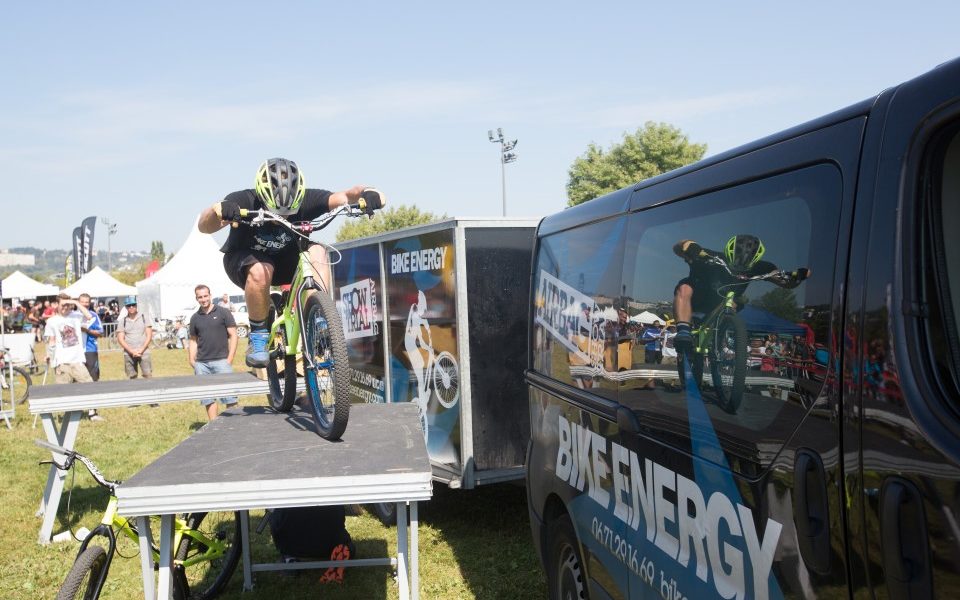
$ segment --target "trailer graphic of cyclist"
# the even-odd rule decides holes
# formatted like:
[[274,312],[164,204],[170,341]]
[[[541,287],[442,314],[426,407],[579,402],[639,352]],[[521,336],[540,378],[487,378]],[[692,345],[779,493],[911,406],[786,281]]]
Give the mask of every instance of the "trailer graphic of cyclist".
[[435,392],[438,400],[444,408],[452,408],[459,400],[459,364],[450,352],[443,351],[438,354],[434,350],[429,321],[425,318],[427,308],[427,300],[423,291],[418,290],[417,302],[410,306],[404,336],[404,347],[412,370],[417,380],[417,393],[414,399],[420,410],[420,416],[424,431],[425,440],[428,436],[427,417],[431,392]]

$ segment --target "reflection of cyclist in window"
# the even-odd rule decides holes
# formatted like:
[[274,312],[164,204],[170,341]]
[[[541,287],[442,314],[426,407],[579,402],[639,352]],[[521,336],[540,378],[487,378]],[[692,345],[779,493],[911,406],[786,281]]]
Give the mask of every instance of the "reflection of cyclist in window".
[[761,259],[765,251],[762,241],[754,235],[738,234],[728,240],[722,252],[702,248],[696,241],[683,240],[674,245],[673,251],[688,263],[690,270],[688,276],[680,280],[674,291],[674,308],[676,315],[677,334],[674,339],[674,346],[679,350],[689,349],[692,343],[691,320],[694,313],[708,314],[723,301],[722,291],[731,289],[730,285],[737,284],[737,295],[734,300],[739,309],[747,303],[744,294],[748,278],[772,274],[764,279],[784,288],[794,288],[810,275],[810,269],[800,268],[790,273],[780,272],[777,266]]
[[404,337],[404,347],[414,373],[417,379],[417,390],[418,396],[416,400],[425,414],[429,397],[429,381],[427,375],[427,363],[420,349],[425,349],[429,354],[433,354],[432,345],[432,340],[429,323],[424,317],[427,306],[426,298],[423,292],[418,290],[418,301],[410,307]]

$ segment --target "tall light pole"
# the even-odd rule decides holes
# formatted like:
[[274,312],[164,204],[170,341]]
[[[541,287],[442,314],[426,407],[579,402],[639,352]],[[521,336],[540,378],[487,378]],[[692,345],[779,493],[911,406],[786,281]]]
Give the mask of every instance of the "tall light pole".
[[494,136],[493,130],[488,130],[488,138],[490,142],[501,144],[500,155],[501,168],[503,217],[506,217],[506,196],[505,173],[505,165],[516,161],[517,157],[516,153],[512,152],[519,140],[506,141],[501,128],[496,129],[497,137]]
[[117,233],[118,225],[110,221],[106,218],[102,216],[101,221],[107,228],[108,252],[108,273],[112,272],[112,264],[111,241],[112,236]]

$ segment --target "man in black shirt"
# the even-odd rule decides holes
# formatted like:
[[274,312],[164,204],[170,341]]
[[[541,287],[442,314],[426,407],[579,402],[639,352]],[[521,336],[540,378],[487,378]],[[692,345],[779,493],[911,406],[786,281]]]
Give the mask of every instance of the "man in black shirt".
[[[202,284],[195,287],[195,297],[201,308],[190,318],[189,329],[188,359],[196,375],[201,375],[232,372],[232,362],[235,354],[237,343],[236,325],[232,313],[221,306],[212,305],[209,287]],[[208,420],[213,420],[218,415],[217,400],[222,401],[228,408],[238,403],[238,398],[234,396],[225,398],[207,398],[200,401],[206,408]]]
[[[225,270],[233,282],[244,289],[251,328],[245,362],[249,367],[266,367],[268,360],[267,344],[268,336],[267,322],[270,299],[269,286],[290,284],[297,265],[297,243],[292,234],[276,225],[268,224],[255,228],[240,223],[232,229],[223,248]],[[275,157],[264,162],[258,171],[255,182],[255,188],[234,192],[201,213],[198,228],[202,233],[212,233],[238,220],[241,209],[258,209],[262,207],[282,215],[291,222],[308,221],[348,203],[356,203],[367,186],[357,185],[340,192],[306,188],[303,176],[295,162]],[[330,289],[330,275],[327,254],[322,245],[314,244],[309,249],[310,259],[326,289]]]

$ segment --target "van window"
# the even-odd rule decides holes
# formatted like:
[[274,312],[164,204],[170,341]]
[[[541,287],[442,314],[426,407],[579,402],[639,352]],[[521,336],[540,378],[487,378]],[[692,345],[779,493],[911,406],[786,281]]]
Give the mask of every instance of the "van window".
[[[842,187],[840,173],[831,165],[819,165],[637,212],[630,216],[624,268],[625,295],[622,300],[633,337],[620,347],[620,362],[628,368],[618,374],[620,403],[634,411],[645,434],[688,451],[698,427],[712,427],[728,456],[765,466],[816,403],[836,350],[830,335],[830,309]],[[699,383],[699,397],[710,419],[691,421],[692,401],[680,377],[673,340],[678,311],[683,314],[683,302],[693,317],[695,345],[701,349],[691,357],[692,379]],[[728,243],[734,252],[752,251],[749,262],[729,273]],[[741,393],[733,389],[739,376]]]
[[[945,134],[946,141],[936,146],[929,169],[932,182],[932,227],[933,259],[925,262],[934,266],[935,276],[930,278],[929,285],[938,287],[929,291],[927,301],[933,307],[930,331],[933,344],[933,357],[944,383],[952,382],[954,394],[960,387],[960,294],[960,241],[957,236],[960,231],[960,134],[955,126],[951,132]],[[953,406],[954,410],[960,411],[960,406]]]
[[547,236],[541,239],[535,271],[535,296],[533,369],[566,384],[615,400],[618,387],[610,374],[617,372],[618,340],[625,333],[626,311],[620,306],[623,245],[626,221],[624,216]]

